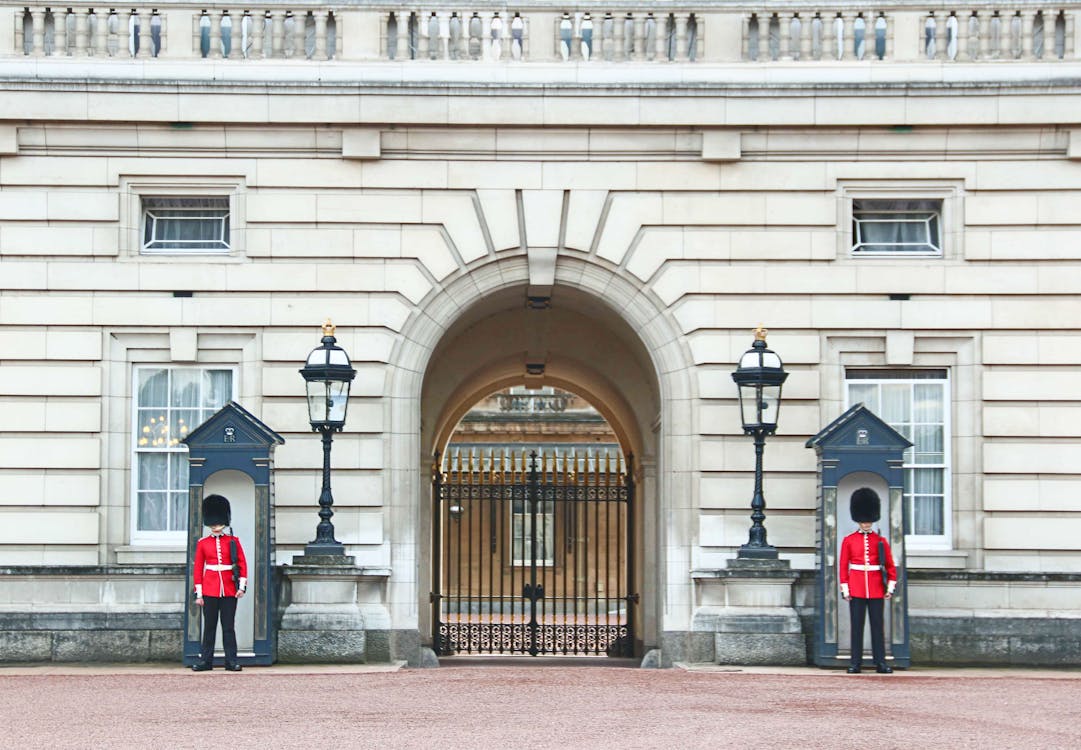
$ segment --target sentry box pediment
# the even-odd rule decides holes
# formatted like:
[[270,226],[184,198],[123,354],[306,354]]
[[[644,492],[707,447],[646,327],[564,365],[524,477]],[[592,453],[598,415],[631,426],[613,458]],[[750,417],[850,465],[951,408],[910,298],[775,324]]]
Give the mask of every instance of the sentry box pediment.
[[[861,404],[856,404],[807,441],[806,447],[815,449],[818,458],[819,494],[816,521],[817,558],[815,638],[813,657],[816,664],[825,667],[846,666],[851,652],[849,610],[840,598],[837,565],[840,541],[857,528],[848,513],[851,493],[862,486],[874,489],[882,500],[882,517],[877,529],[888,539],[898,566],[898,587],[886,610],[887,657],[895,667],[910,666],[910,656],[904,538],[905,518],[904,485],[904,453],[913,443]],[[869,629],[864,652],[870,654]]]

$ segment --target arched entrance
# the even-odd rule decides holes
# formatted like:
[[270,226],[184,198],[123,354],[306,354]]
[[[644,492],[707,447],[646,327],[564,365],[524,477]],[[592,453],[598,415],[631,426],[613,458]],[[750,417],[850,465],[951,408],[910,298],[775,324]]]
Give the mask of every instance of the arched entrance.
[[634,498],[633,456],[624,454],[605,420],[587,401],[570,392],[549,387],[530,389],[522,386],[502,389],[479,403],[466,415],[446,449],[437,454],[432,486],[433,588],[432,594],[433,646],[438,655],[483,653],[632,656],[639,595],[633,590]]
[[690,570],[693,532],[686,507],[694,490],[688,466],[694,457],[678,458],[672,449],[673,435],[688,434],[687,405],[694,394],[691,358],[667,307],[635,281],[586,259],[560,253],[556,261],[554,283],[541,300],[530,286],[529,260],[522,255],[504,256],[445,280],[411,315],[391,356],[392,366],[387,383],[391,424],[385,473],[389,563],[394,571],[416,569],[416,577],[395,574],[387,583],[387,601],[398,628],[414,622],[422,644],[436,646],[431,601],[435,577],[432,492],[433,455],[447,444],[462,416],[481,398],[509,385],[551,386],[570,390],[590,400],[611,426],[622,455],[634,455],[634,504],[629,521],[634,531],[625,549],[634,573],[628,589],[641,595],[635,614],[633,654],[660,646],[669,628],[686,631],[690,611],[681,588],[666,585],[666,566]]

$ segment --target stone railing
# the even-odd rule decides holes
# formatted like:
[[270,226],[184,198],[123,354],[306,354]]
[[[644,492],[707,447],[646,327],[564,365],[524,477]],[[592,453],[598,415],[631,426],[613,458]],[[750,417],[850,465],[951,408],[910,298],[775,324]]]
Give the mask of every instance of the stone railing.
[[1055,5],[1023,0],[999,6],[993,2],[950,3],[901,0],[880,4],[821,5],[800,0],[755,4],[716,0],[700,0],[692,4],[667,0],[567,4],[554,0],[527,0],[518,5],[479,0],[465,6],[441,0],[422,6],[403,6],[381,1],[343,0],[332,5],[315,0],[210,5],[190,0],[163,0],[130,6],[26,4],[0,2],[0,56],[246,60],[438,62],[698,63],[838,61],[965,62],[998,60],[1047,61],[1079,59],[1074,19],[1081,13],[1081,0]]

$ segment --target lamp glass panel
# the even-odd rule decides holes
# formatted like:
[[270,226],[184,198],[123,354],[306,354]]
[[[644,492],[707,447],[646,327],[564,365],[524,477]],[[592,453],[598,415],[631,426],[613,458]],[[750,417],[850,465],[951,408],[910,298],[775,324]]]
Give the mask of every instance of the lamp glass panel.
[[309,421],[314,424],[328,421],[328,410],[327,406],[328,400],[327,383],[324,381],[306,381],[307,394],[309,417]]
[[756,408],[757,404],[757,388],[753,385],[741,384],[738,388],[740,404],[741,418],[742,424],[746,427],[752,427],[757,425],[758,417]]
[[328,421],[345,423],[350,385],[349,381],[329,381],[327,385],[328,413]]
[[766,385],[761,388],[760,407],[760,424],[776,426],[778,420],[778,415],[780,404],[781,385]]

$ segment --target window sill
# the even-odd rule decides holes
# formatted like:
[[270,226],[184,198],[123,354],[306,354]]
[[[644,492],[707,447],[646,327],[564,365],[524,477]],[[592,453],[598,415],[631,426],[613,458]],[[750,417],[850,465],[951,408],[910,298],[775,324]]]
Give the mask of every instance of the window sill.
[[954,569],[961,570],[967,567],[968,552],[953,550],[914,549],[909,547],[906,553],[906,566],[915,569]]
[[181,546],[147,545],[120,546],[116,550],[118,565],[174,564],[186,562],[186,550]]

